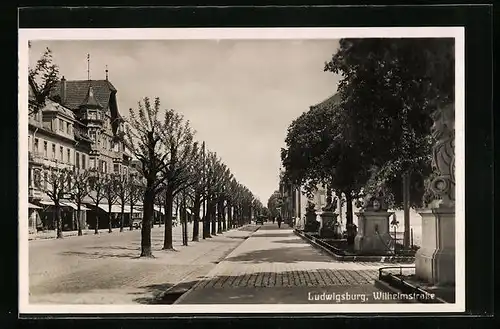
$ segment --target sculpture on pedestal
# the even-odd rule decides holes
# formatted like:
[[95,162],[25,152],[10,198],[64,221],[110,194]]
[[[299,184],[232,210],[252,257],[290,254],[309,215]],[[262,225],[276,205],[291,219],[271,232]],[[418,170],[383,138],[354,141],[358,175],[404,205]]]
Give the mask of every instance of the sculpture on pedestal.
[[320,214],[321,220],[320,237],[337,238],[341,238],[340,226],[337,221],[338,214],[334,213],[337,207],[337,202],[338,202],[337,198],[332,199],[332,193],[329,189],[327,193],[326,205],[322,209],[322,213]]
[[432,160],[432,164],[438,176],[433,179],[430,186],[431,190],[441,198],[443,206],[454,207],[455,199],[455,155],[454,146],[455,142],[454,115],[454,105],[448,105],[440,111],[436,111],[433,116],[434,123],[431,129],[432,135],[436,141],[436,143],[433,148]]
[[431,129],[432,135],[436,141],[432,151],[432,164],[437,176],[430,182],[430,190],[439,198],[438,202],[439,206],[433,206],[418,213],[422,216],[422,237],[421,247],[417,252],[415,258],[416,277],[424,281],[437,285],[453,285],[455,281],[455,163],[454,146],[455,142],[454,121],[454,104],[450,104],[436,111],[433,116],[434,123]]
[[304,231],[309,232],[315,232],[319,229],[319,224],[316,219],[316,214],[315,205],[313,202],[309,201],[308,200],[308,204],[306,208],[306,213],[305,215],[306,219],[304,227]]

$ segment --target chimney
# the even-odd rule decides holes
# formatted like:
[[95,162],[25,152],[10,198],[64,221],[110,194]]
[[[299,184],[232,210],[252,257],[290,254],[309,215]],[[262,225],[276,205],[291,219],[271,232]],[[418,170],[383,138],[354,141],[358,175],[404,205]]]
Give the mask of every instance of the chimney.
[[63,76],[61,80],[60,88],[60,92],[61,104],[65,104],[66,98],[66,80],[64,76]]

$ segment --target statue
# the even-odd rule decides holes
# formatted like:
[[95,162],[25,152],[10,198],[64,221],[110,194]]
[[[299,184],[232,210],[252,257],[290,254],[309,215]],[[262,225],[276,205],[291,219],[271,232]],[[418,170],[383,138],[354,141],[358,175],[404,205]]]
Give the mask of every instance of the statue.
[[329,190],[328,195],[326,200],[326,204],[322,209],[322,211],[327,212],[335,212],[335,211],[337,207],[337,198],[333,199],[335,200],[333,202],[332,199],[331,193]]
[[304,231],[309,232],[316,232],[318,229],[320,224],[317,222],[316,217],[316,211],[314,202],[308,201],[308,205],[307,203],[305,218],[306,217],[304,228]]
[[362,211],[386,211],[388,208],[384,200],[384,196],[382,192],[379,192],[377,196],[374,195],[370,193],[367,193],[364,197],[361,207]]
[[434,124],[431,129],[432,135],[435,138],[436,142],[433,148],[432,160],[432,164],[438,175],[431,183],[430,187],[433,192],[441,197],[443,205],[453,207],[455,202],[455,155],[454,146],[455,142],[454,113],[454,105],[451,104],[433,113]]

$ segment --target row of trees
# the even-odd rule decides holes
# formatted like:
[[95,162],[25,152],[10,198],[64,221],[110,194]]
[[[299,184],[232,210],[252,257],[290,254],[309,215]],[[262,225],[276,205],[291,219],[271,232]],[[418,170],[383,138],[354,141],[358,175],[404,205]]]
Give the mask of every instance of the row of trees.
[[[108,212],[107,216],[109,233],[112,231],[112,206],[117,203],[121,205],[120,220],[121,218],[120,232],[124,230],[125,209],[125,205],[130,205],[130,218],[132,218],[133,207],[140,201],[141,193],[143,188],[141,180],[137,176],[133,175],[105,174],[96,169],[82,170],[74,168],[60,168],[56,165],[45,169],[44,173],[36,172],[34,177],[35,185],[52,200],[55,208],[55,213],[57,238],[63,238],[62,231],[62,219],[61,212],[64,201],[71,201],[76,205],[77,209],[75,222],[79,237],[82,235],[82,229],[81,210],[85,200],[91,200],[96,209],[101,205],[107,204],[108,208]],[[96,213],[95,234],[98,234],[99,217]],[[130,220],[130,229],[132,229],[132,224]]]
[[325,70],[342,76],[336,94],[325,102],[313,107],[292,122],[288,130],[285,149],[280,152],[287,180],[291,183],[304,186],[309,193],[320,183],[346,198],[348,235],[352,231],[353,221],[352,204],[353,200],[367,193],[384,195],[390,208],[405,208],[405,244],[409,243],[409,206],[419,207],[430,198],[424,185],[432,175],[431,160],[431,148],[434,141],[430,132],[433,114],[454,101],[454,39],[401,39],[341,39],[338,50],[325,65]]
[[[195,132],[183,116],[171,109],[160,114],[160,99],[156,98],[152,104],[146,96],[135,110],[131,109],[123,142],[141,164],[137,176],[106,175],[96,170],[82,171],[49,168],[49,173],[43,177],[47,180],[45,192],[52,200],[56,206],[57,230],[58,237],[62,239],[61,200],[70,199],[76,203],[79,211],[84,198],[88,196],[96,207],[104,202],[108,203],[108,224],[111,231],[112,205],[118,202],[121,206],[122,231],[125,204],[129,204],[132,213],[134,203],[142,201],[143,209],[141,240],[141,256],[152,257],[151,244],[151,228],[153,221],[155,203],[161,205],[165,211],[164,221],[165,225],[164,250],[173,249],[172,238],[173,214],[174,203],[179,210],[181,222],[186,225],[187,209],[193,214],[193,241],[198,241],[200,234],[200,220],[202,224],[202,237],[207,238],[250,221],[252,216],[263,212],[264,208],[262,204],[247,187],[238,182],[229,169],[215,153],[205,150],[205,142],[201,146],[194,138]],[[35,67],[29,70],[30,81],[36,91],[36,103],[31,112],[41,111],[47,98],[59,79],[59,68],[53,62],[51,49],[47,49]],[[187,245],[187,232],[184,228],[183,240]],[[80,236],[82,227],[78,227]]]
[[144,182],[143,205],[144,209],[142,230],[141,257],[152,257],[151,242],[151,224],[155,199],[162,201],[165,211],[165,227],[164,250],[173,249],[172,240],[172,214],[174,198],[180,197],[183,210],[189,205],[193,215],[193,241],[198,241],[200,234],[199,222],[202,222],[202,237],[207,239],[228,229],[248,223],[254,215],[262,211],[263,206],[247,187],[238,182],[229,169],[215,152],[205,150],[205,143],[201,144],[194,139],[195,132],[191,127],[189,121],[172,109],[162,110],[160,106],[160,99],[156,98],[152,103],[147,97],[140,101],[136,110],[131,109],[125,135],[125,145],[141,163],[139,170]]

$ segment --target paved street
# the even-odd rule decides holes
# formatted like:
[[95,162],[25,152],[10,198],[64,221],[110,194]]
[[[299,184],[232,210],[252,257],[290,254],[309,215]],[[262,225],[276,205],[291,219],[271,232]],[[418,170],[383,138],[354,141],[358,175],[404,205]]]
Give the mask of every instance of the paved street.
[[[90,235],[78,237],[71,237],[61,240],[34,240],[29,242],[29,261],[30,303],[98,304],[156,303],[162,294],[181,282],[191,285],[214,268],[216,264],[243,241],[257,227],[251,226],[243,229],[230,231],[216,237],[198,242],[189,242],[189,246],[182,246],[181,227],[174,227],[174,247],[177,251],[162,251],[164,228],[153,228],[152,239],[154,259],[140,259],[140,230],[120,233],[116,230],[112,233],[103,232],[99,235]],[[189,226],[189,239],[191,240],[192,226]]]
[[372,285],[378,274],[377,268],[385,265],[381,263],[365,263],[339,262],[311,246],[295,235],[289,227],[278,229],[277,225],[268,223],[246,240],[213,269],[208,275],[189,292],[180,298],[176,303],[181,304],[228,303],[280,303],[287,304],[316,302],[325,304],[324,300],[314,301],[315,295],[318,299],[324,291],[326,295],[334,293],[343,296],[331,298],[343,298],[342,303],[358,303],[393,302],[389,300],[382,301],[374,299],[373,294],[380,291]]
[[30,303],[99,304],[153,304],[157,303],[168,304],[184,293],[176,302],[180,304],[228,303],[324,303],[325,295],[337,294],[336,298],[344,298],[341,302],[354,303],[391,302],[374,300],[373,293],[380,292],[373,284],[383,263],[368,263],[338,262],[296,236],[288,225],[279,229],[276,224],[267,223],[262,226],[250,225],[238,230],[232,230],[221,235],[194,243],[190,241],[187,247],[181,245],[181,227],[174,227],[174,251],[162,251],[164,227],[152,229],[152,238],[154,259],[140,259],[140,231],[104,233],[56,240],[35,240],[29,242]]

